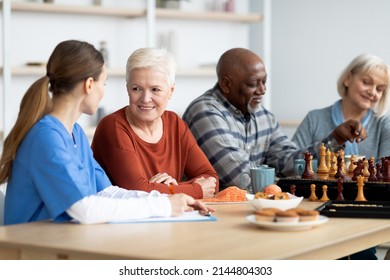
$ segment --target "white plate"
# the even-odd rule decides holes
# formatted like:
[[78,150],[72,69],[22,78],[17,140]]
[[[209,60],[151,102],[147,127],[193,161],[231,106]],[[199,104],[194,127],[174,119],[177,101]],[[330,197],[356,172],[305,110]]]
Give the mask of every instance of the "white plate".
[[239,202],[203,202],[204,204],[209,205],[217,205],[232,204],[244,204],[249,202],[247,201],[241,201]]
[[325,223],[329,220],[326,216],[319,215],[318,220],[312,221],[302,222],[292,223],[272,222],[260,221],[256,221],[256,219],[255,215],[250,215],[245,218],[250,222],[263,228],[280,231],[293,231],[306,230]]

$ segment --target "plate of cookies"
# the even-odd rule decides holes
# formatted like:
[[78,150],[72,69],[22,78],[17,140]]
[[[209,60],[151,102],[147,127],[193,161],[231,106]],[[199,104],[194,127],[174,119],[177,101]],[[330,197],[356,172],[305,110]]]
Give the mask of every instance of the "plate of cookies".
[[308,210],[300,208],[294,208],[286,210],[282,210],[275,208],[265,208],[261,210],[256,210],[254,214],[246,217],[248,221],[263,228],[274,230],[285,231],[291,231],[306,230],[325,223],[329,220],[326,216],[319,215],[319,211],[315,210]]

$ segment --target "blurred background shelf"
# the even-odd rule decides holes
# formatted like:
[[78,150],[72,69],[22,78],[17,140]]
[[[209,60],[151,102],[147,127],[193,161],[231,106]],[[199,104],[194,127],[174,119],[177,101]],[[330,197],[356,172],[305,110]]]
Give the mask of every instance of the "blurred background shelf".
[[[176,75],[179,77],[216,77],[216,72],[215,67],[200,67],[196,68],[182,68],[177,70]],[[11,74],[14,76],[41,76],[45,75],[46,71],[45,66],[17,66],[11,68]],[[114,77],[125,77],[125,69],[117,67],[107,68],[108,75]],[[2,73],[4,68],[0,68],[0,76]]]
[[[131,18],[144,17],[148,14],[148,9],[133,9],[118,7],[86,5],[66,5],[46,3],[11,2],[11,11],[26,12],[48,13],[71,14],[106,16],[124,17]],[[199,21],[209,20],[230,21],[234,22],[251,23],[262,21],[262,17],[260,14],[252,13],[246,13],[248,14],[230,12],[208,11],[184,11],[175,9],[155,8],[155,14],[156,18],[163,19],[192,20],[201,20]]]
[[[229,48],[236,47],[249,48],[259,53],[267,41],[264,32],[263,2],[245,0],[235,1],[234,10],[230,11],[215,8],[210,0],[184,1],[179,9],[157,7],[156,0],[102,1],[102,5],[93,5],[93,0],[54,0],[54,3],[45,3],[41,0],[12,0],[0,2],[2,31],[1,38],[0,78],[1,98],[0,128],[6,136],[16,119],[21,97],[34,80],[46,74],[45,63],[54,46],[63,40],[76,39],[89,42],[99,49],[104,45],[108,55],[106,60],[109,81],[106,85],[106,94],[100,105],[101,109],[107,114],[114,111],[128,103],[124,78],[127,58],[134,50],[143,47],[166,47],[171,51],[177,61],[176,82],[176,93],[169,103],[168,109],[181,115],[190,102],[215,84],[216,80],[216,65],[218,57]],[[79,121],[84,128],[96,125],[96,116],[82,116]]]
[[101,6],[81,5],[66,5],[47,3],[39,3],[17,2],[11,2],[11,11],[24,12],[50,13],[67,14],[95,15],[100,16],[107,16],[122,17],[131,18],[144,17],[146,14],[146,9],[129,9],[118,7]]

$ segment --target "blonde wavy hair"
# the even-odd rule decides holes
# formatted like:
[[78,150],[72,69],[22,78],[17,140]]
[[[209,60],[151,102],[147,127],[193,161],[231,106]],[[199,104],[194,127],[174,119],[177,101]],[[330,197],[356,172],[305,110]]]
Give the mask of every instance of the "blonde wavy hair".
[[377,56],[368,53],[364,53],[354,58],[344,70],[339,77],[337,81],[337,89],[339,94],[343,99],[347,93],[347,87],[345,87],[344,82],[348,77],[349,75],[353,75],[361,73],[364,74],[370,74],[375,75],[379,71],[384,71],[386,74],[386,87],[381,98],[374,108],[373,107],[374,111],[377,116],[381,116],[385,114],[388,108],[388,95],[390,76],[390,72],[389,67],[384,60]]

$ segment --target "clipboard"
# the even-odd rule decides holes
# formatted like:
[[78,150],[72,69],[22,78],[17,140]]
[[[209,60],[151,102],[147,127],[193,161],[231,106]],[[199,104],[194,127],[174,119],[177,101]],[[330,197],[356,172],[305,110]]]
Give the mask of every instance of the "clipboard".
[[195,210],[196,211],[184,212],[182,216],[174,217],[154,217],[142,219],[133,219],[124,221],[114,222],[112,223],[149,223],[168,222],[190,222],[211,221],[215,221],[218,219],[217,218],[211,215],[207,215],[207,216],[200,214],[199,211]]

